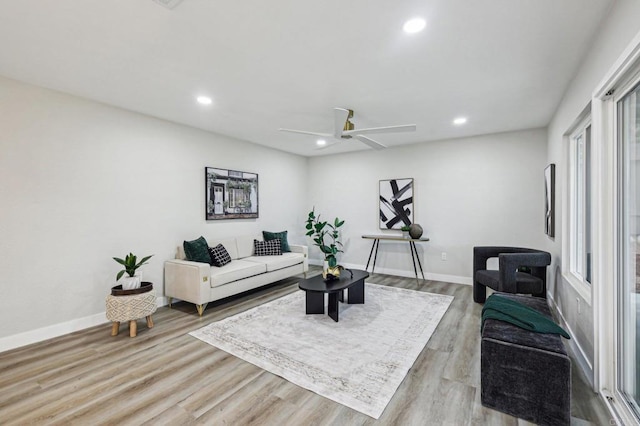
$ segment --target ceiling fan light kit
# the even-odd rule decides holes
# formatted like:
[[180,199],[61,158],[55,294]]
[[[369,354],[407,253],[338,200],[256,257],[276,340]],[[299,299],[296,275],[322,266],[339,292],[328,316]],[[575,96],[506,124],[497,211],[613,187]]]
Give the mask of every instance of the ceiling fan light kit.
[[[355,130],[355,126],[350,120],[354,114],[354,110],[335,107],[334,110],[334,133],[324,133],[302,130],[280,128],[279,131],[309,135],[318,136],[323,138],[332,137],[338,140],[355,138],[366,145],[373,149],[379,150],[387,148],[385,145],[366,136],[366,134],[381,133],[407,132],[416,130],[416,124],[399,125],[359,129]],[[336,143],[326,144],[319,149],[323,149]]]

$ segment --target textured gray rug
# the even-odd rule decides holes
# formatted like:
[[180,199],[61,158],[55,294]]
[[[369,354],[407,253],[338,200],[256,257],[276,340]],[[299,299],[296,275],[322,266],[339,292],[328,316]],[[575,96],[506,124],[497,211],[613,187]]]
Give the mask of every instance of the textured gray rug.
[[291,294],[194,331],[191,335],[311,391],[377,419],[382,413],[408,371],[428,341],[454,297],[370,284],[365,285],[365,305],[340,304],[340,321],[336,323],[326,315],[305,315],[305,293],[299,290]]

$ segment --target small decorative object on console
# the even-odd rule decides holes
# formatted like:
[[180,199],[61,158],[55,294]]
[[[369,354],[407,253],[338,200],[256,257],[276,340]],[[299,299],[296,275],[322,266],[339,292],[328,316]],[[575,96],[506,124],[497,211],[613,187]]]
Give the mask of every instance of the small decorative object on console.
[[423,228],[418,224],[413,223],[415,224],[410,225],[409,228],[409,234],[412,239],[419,239],[423,234]]
[[410,226],[405,225],[400,228],[402,232],[403,237],[405,238],[409,238],[410,236]]

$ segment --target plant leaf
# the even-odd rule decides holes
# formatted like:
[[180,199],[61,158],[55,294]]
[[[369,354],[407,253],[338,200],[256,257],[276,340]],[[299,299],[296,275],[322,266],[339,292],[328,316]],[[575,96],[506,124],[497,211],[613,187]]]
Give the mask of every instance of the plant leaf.
[[120,279],[125,272],[125,270],[121,270],[117,275],[116,280],[117,281]]
[[140,266],[146,263],[150,258],[154,256],[155,255],[150,255],[143,258],[140,261],[137,265],[138,266]]

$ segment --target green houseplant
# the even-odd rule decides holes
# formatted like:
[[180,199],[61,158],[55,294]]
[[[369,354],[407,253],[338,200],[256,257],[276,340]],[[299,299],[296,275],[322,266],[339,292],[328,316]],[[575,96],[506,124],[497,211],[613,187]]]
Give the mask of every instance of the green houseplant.
[[400,228],[403,234],[404,239],[405,238],[409,238],[409,232],[411,228],[407,225],[405,225]]
[[120,280],[126,272],[128,276],[123,280],[122,285],[124,290],[134,289],[140,287],[140,277],[136,275],[136,270],[148,262],[148,260],[154,255],[147,256],[143,258],[138,262],[137,256],[130,253],[124,259],[113,257],[113,259],[125,268],[117,273],[116,281]]
[[[316,217],[315,208],[308,214],[306,222],[306,235],[311,237],[317,247],[319,247],[330,270],[329,275],[339,276],[339,269],[337,263],[337,254],[343,251],[343,246],[340,240],[340,236],[339,229],[344,225],[345,221],[336,217],[333,222],[321,221],[319,213]],[[327,277],[327,272],[323,270],[323,276]]]

